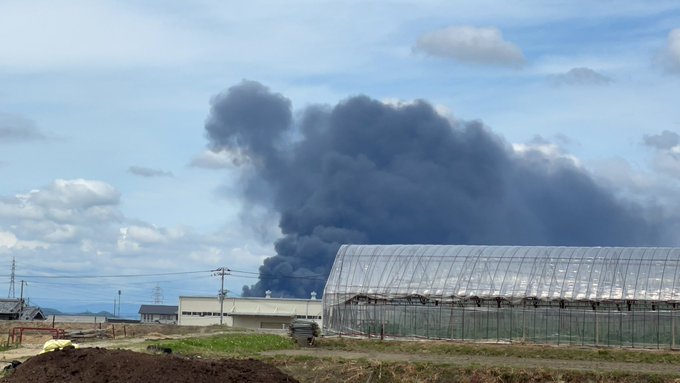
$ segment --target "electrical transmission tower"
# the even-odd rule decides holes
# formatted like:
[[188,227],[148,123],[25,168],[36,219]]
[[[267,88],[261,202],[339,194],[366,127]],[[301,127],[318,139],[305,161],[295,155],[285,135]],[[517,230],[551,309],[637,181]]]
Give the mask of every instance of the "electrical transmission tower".
[[162,304],[163,302],[163,295],[162,290],[158,284],[157,284],[155,288],[151,291],[153,291],[152,293],[154,304]]
[[11,269],[10,283],[9,287],[8,298],[15,298],[15,269],[16,267],[15,258],[13,257]]

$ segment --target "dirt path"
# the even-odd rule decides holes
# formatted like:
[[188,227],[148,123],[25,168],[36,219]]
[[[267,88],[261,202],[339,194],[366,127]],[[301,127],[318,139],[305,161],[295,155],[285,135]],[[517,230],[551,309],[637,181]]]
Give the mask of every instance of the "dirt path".
[[[7,363],[15,360],[24,361],[29,358],[38,354],[42,351],[43,344],[24,344],[17,348],[10,349],[6,351],[0,352],[0,363]],[[145,347],[141,344],[147,340],[143,338],[128,338],[130,339],[109,340],[89,342],[80,344],[80,346],[85,347],[116,348],[140,351]]]
[[454,365],[463,367],[476,366],[523,368],[532,368],[562,370],[594,371],[621,372],[643,374],[660,374],[680,376],[680,365],[664,364],[634,363],[545,359],[509,357],[466,355],[449,355],[445,356],[433,355],[418,355],[399,353],[365,352],[352,352],[337,350],[312,349],[270,351],[261,353],[261,355],[268,356],[284,355],[289,356],[302,356],[324,358],[362,359],[392,362],[425,362],[429,363]]

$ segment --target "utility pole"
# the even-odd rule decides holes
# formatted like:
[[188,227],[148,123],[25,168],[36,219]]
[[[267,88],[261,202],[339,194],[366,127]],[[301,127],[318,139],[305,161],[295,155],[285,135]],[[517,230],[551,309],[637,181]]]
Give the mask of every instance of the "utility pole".
[[26,281],[22,280],[21,279],[20,298],[20,313],[23,312],[23,298],[24,284],[27,285],[29,284]]
[[121,290],[118,290],[118,317],[122,316],[121,315],[121,307],[120,309],[121,301]]
[[213,270],[213,276],[221,276],[221,287],[219,291],[218,296],[220,303],[220,325],[224,324],[223,323],[223,304],[225,295],[224,284],[224,279],[225,275],[229,275],[229,269],[225,267],[223,267]]
[[15,271],[16,265],[15,258],[13,257],[11,269],[10,282],[8,296],[8,298],[15,298]]

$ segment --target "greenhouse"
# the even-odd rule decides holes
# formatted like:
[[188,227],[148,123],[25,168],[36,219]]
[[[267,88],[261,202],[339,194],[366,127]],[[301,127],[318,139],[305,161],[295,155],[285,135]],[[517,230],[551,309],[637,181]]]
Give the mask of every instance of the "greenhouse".
[[379,339],[400,337],[488,342],[521,342],[542,344],[676,349],[680,298],[680,248],[560,247],[421,245],[342,245],[337,254],[323,295],[324,331],[327,335],[356,336]]

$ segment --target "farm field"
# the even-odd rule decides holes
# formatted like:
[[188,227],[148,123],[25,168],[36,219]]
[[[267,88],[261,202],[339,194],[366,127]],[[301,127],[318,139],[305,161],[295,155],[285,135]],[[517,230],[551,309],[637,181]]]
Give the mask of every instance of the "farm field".
[[[289,376],[303,382],[532,382],[680,382],[680,353],[671,351],[604,349],[540,346],[520,344],[478,344],[440,341],[386,341],[340,338],[320,338],[313,347],[300,347],[285,335],[247,331],[225,331],[217,326],[209,328],[186,328],[158,325],[147,327],[139,325],[126,327],[127,336],[80,342],[80,346],[130,350],[146,353],[169,348],[174,355],[203,360],[220,359],[254,359],[276,367]],[[25,360],[38,353],[43,340],[37,336],[33,339],[27,337],[23,345],[0,352],[0,359],[6,362],[13,360]]]
[[[158,342],[159,347],[167,347],[190,356],[202,355],[212,357],[247,357],[260,359],[274,365],[302,382],[453,382],[457,381],[498,382],[540,382],[544,381],[565,382],[636,382],[643,381],[676,382],[680,379],[680,353],[648,350],[612,350],[584,348],[548,347],[528,345],[493,345],[430,341],[370,341],[354,339],[325,338],[318,341],[314,347],[301,348],[293,344],[282,343],[273,335],[249,334],[232,335],[226,334],[215,337]],[[270,347],[274,350],[263,350]]]

